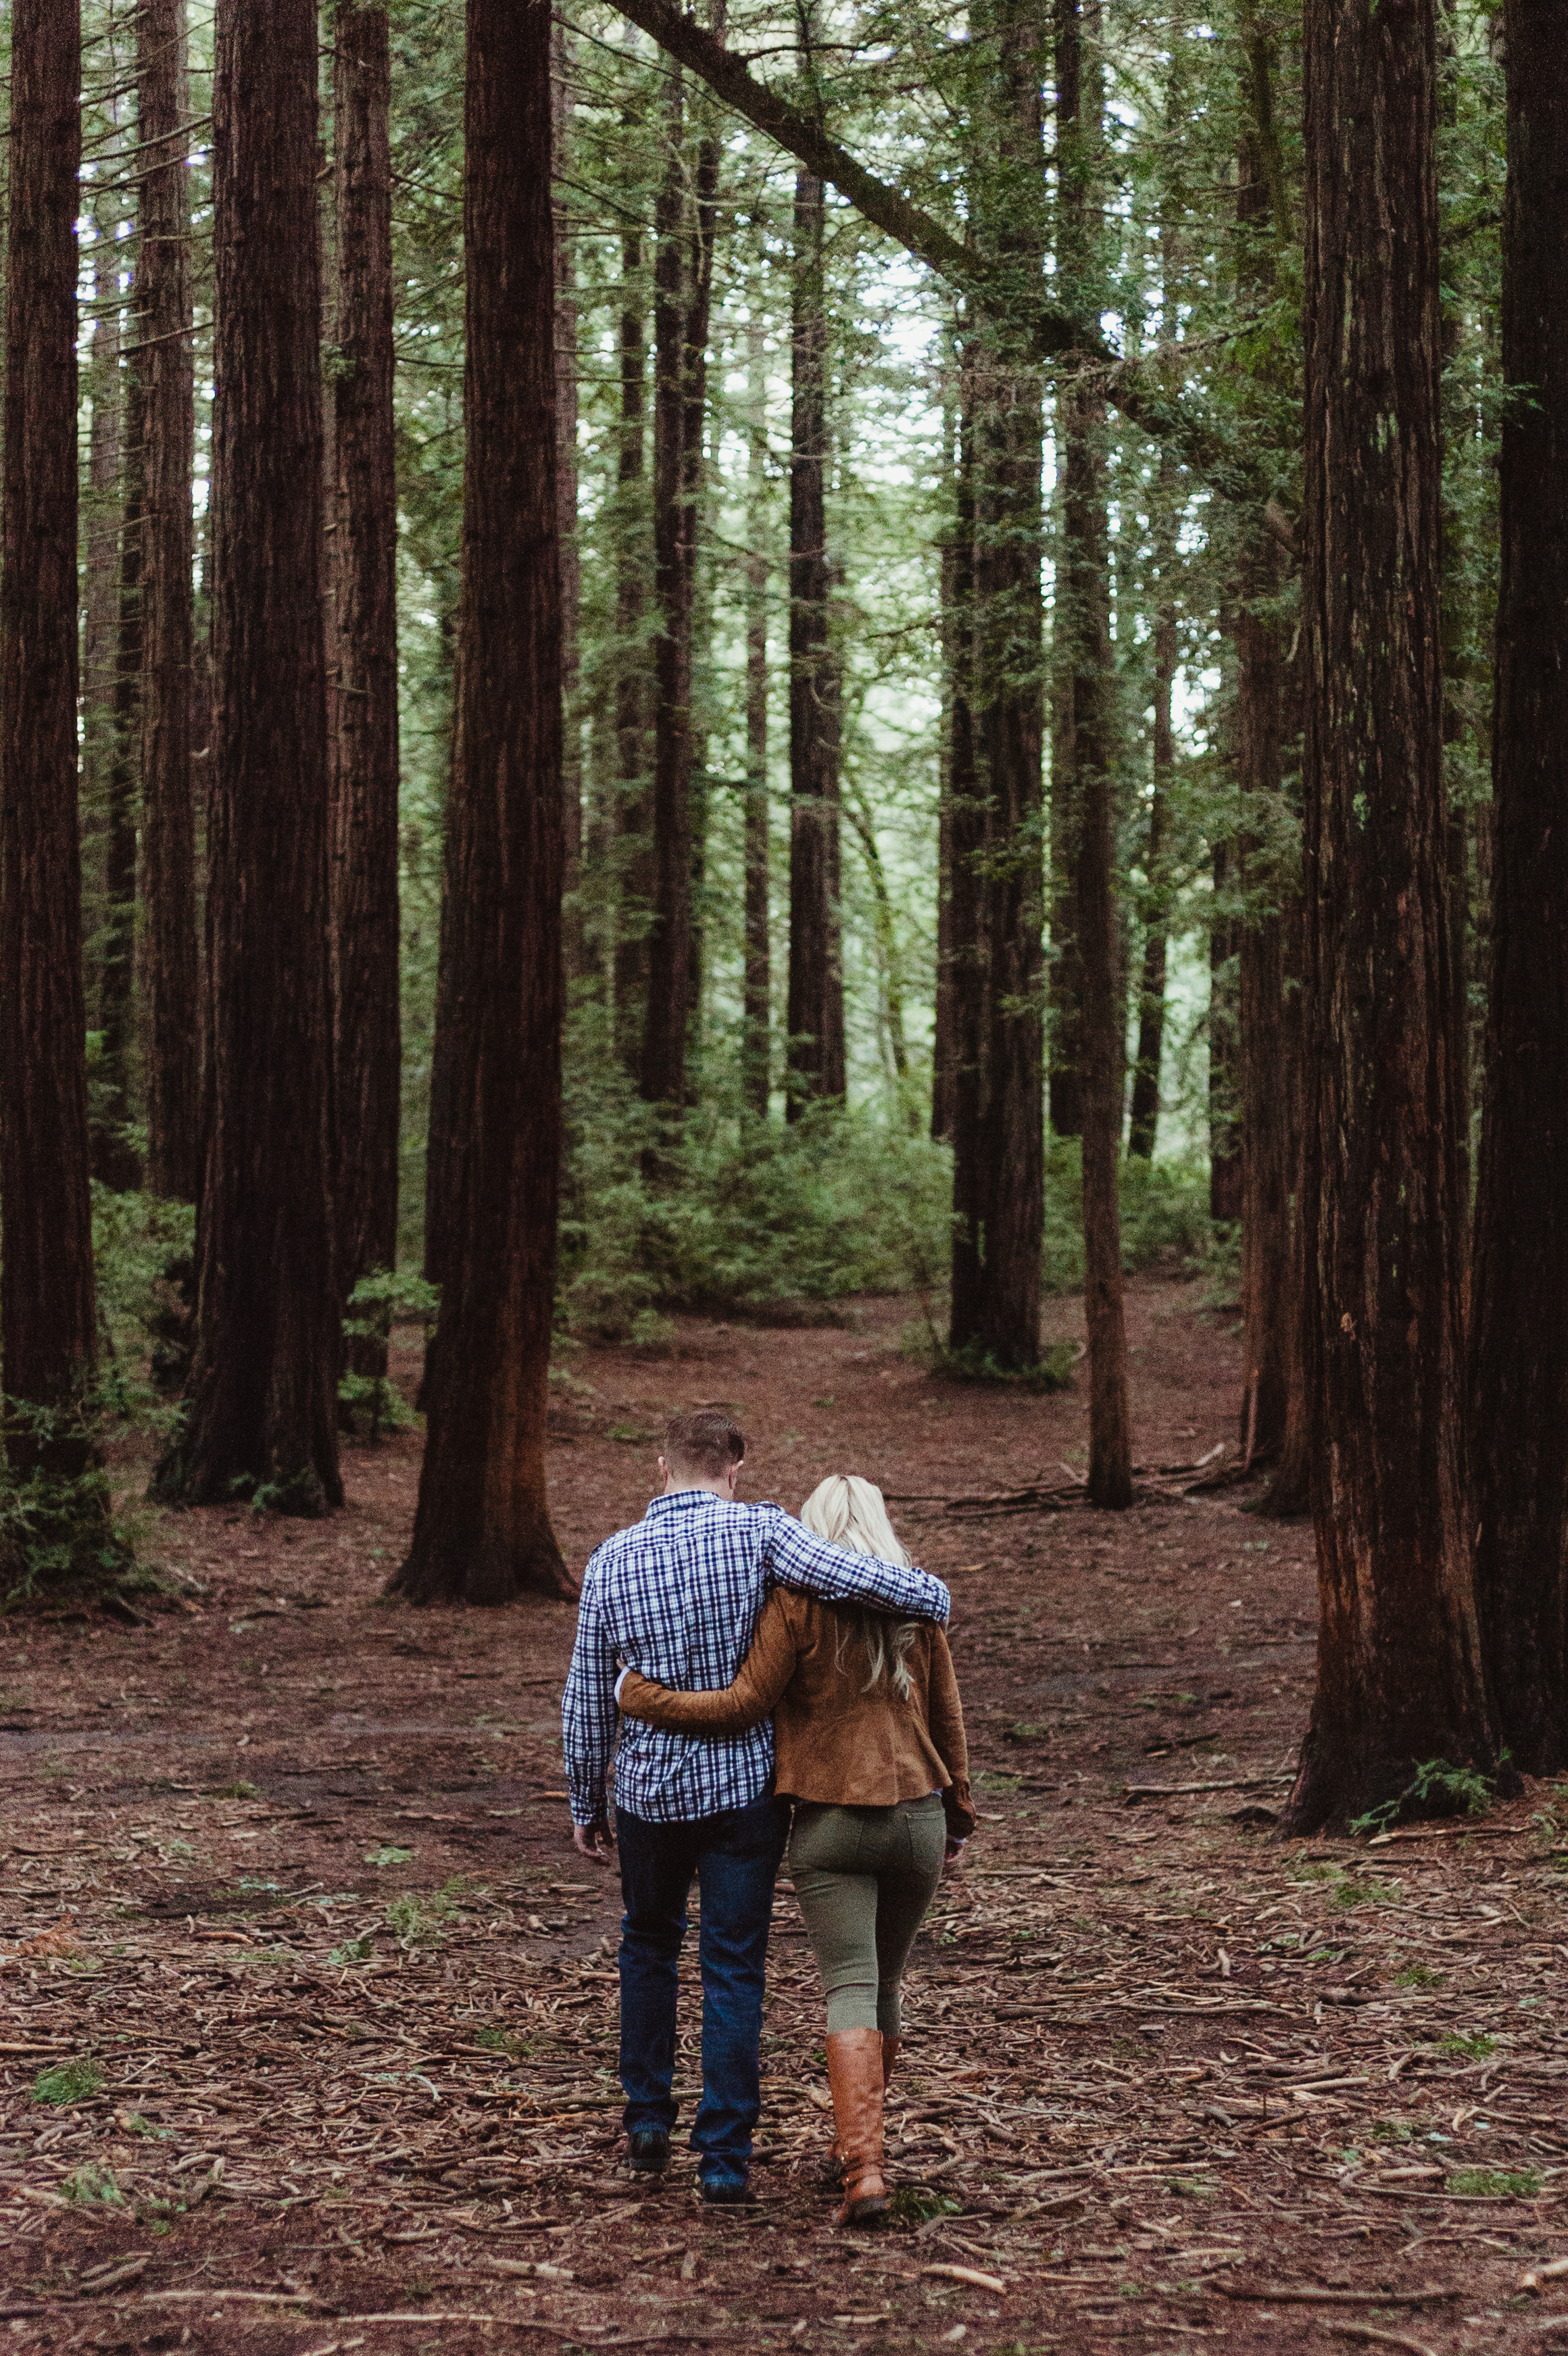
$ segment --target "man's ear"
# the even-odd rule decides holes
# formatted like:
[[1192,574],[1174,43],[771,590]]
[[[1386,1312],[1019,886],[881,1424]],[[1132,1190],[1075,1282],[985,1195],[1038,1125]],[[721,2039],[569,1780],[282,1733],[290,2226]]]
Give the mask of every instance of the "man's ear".
[[733,1461],[728,1469],[727,1479],[728,1494],[733,1500],[736,1495],[739,1477],[744,1467],[745,1459],[743,1457]]
[[668,1485],[669,1471],[665,1457],[661,1454],[657,1459],[657,1469],[660,1483],[663,1487]]

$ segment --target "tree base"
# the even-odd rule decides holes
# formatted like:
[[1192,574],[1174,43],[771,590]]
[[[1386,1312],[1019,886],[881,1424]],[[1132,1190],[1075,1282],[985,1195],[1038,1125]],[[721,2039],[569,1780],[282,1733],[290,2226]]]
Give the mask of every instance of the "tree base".
[[418,1606],[441,1604],[496,1609],[530,1597],[575,1602],[579,1590],[565,1564],[548,1527],[525,1543],[508,1542],[491,1536],[444,1546],[420,1540],[417,1531],[410,1554],[387,1581],[383,1593]]
[[148,1483],[149,1501],[173,1507],[245,1504],[256,1511],[270,1511],[292,1518],[320,1519],[343,1503],[342,1481],[335,1475],[328,1484],[315,1466],[307,1463],[287,1472],[274,1463],[260,1473],[228,1461],[215,1465],[199,1455],[186,1438],[177,1439],[159,1461]]

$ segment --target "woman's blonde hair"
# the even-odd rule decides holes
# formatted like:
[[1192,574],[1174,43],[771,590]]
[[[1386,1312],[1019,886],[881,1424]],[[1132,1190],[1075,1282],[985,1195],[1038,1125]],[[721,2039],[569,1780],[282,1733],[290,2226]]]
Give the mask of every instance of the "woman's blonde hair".
[[[860,1475],[828,1475],[804,1502],[800,1514],[804,1525],[827,1542],[902,1566],[909,1566],[910,1558],[895,1533],[880,1489]],[[907,1657],[918,1632],[918,1622],[900,1622],[871,1611],[840,1607],[841,1616],[864,1644],[870,1673],[864,1691],[870,1692],[886,1682],[900,1701],[909,1701],[913,1691]],[[842,1665],[842,1640],[838,1658]]]

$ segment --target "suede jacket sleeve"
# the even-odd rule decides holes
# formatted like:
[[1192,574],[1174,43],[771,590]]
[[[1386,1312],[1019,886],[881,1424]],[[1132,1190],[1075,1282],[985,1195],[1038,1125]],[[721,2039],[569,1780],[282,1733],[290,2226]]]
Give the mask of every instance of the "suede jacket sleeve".
[[953,1781],[942,1794],[949,1832],[955,1838],[967,1838],[973,1831],[977,1821],[972,1802],[968,1771],[967,1742],[960,1695],[948,1641],[941,1630],[933,1629],[930,1635],[930,1661],[927,1721],[931,1740]]
[[703,1739],[736,1736],[770,1715],[794,1674],[797,1657],[796,1608],[783,1592],[774,1592],[764,1608],[752,1644],[733,1682],[727,1688],[698,1693],[677,1693],[628,1670],[618,1683],[618,1702],[623,1714],[665,1730]]

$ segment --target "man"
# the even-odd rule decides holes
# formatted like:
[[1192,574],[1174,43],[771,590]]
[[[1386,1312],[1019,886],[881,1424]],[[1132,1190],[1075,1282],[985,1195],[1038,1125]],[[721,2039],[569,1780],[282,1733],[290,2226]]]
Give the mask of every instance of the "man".
[[[628,1720],[615,1758],[616,1811],[625,1912],[619,1956],[621,2015],[619,2063],[631,2167],[659,2171],[670,2157],[679,1959],[693,1876],[701,1893],[700,1964],[703,1986],[703,2093],[693,2132],[703,2199],[715,2204],[752,2204],[747,2170],[759,2105],[758,2062],[765,1967],[774,1884],[788,1827],[789,1807],[773,1794],[773,1730],[768,1722],[730,1741],[697,1741]],[[615,1680],[624,1664],[671,1687],[704,1691],[727,1686],[747,1651],[768,1589],[776,1583],[897,1615],[947,1622],[950,1600],[942,1582],[921,1572],[827,1546],[776,1505],[736,1502],[746,1442],[728,1415],[704,1410],[671,1419],[659,1465],[663,1486],[641,1522],[600,1545],[585,1569],[578,1630],[563,1705],[564,1747],[576,1848],[602,1865],[612,1856],[606,1783],[617,1730]]]

